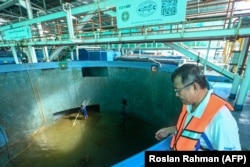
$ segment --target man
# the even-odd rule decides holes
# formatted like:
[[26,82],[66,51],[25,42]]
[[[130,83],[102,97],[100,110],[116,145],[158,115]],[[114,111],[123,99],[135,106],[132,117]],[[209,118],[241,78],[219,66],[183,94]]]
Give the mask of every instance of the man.
[[86,106],[82,105],[81,104],[81,109],[84,119],[87,119],[88,117]]
[[126,99],[122,99],[122,103],[121,101],[122,105],[121,116],[121,123],[124,124],[126,123],[127,115],[125,108],[127,104],[127,100]]
[[184,64],[173,72],[171,78],[174,85],[176,96],[180,99],[183,104],[182,110],[180,114],[176,125],[158,130],[155,135],[156,139],[160,140],[171,134],[173,134],[170,145],[171,150],[183,150],[187,151],[202,150],[241,150],[237,123],[230,111],[234,109],[230,104],[214,94],[212,89],[208,90],[208,87],[205,76],[198,66],[191,64]]

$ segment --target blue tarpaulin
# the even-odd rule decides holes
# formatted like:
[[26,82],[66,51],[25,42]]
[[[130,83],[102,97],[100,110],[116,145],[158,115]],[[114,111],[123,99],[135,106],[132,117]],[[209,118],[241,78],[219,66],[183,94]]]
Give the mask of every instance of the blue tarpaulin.
[[0,124],[0,147],[4,146],[8,141],[4,127],[3,128]]

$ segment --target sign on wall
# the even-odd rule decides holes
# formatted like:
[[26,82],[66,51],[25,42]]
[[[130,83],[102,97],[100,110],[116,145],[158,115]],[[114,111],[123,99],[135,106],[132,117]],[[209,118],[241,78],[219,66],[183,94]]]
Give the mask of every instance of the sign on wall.
[[22,27],[11,29],[4,31],[4,39],[7,40],[20,40],[30,38],[32,37],[31,30],[29,26],[24,26],[26,27]]
[[180,22],[185,20],[187,0],[142,0],[144,1],[138,0],[123,0],[125,1],[121,1],[117,2],[116,8],[117,20],[117,27],[120,28],[135,27],[137,26],[152,25],[168,23]]

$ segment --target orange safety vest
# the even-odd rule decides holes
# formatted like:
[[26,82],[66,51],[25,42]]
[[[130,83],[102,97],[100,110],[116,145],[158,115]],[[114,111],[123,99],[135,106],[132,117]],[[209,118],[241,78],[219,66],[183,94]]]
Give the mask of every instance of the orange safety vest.
[[232,111],[234,110],[232,106],[230,104],[214,94],[211,94],[210,99],[207,106],[206,107],[204,112],[201,117],[201,118],[192,117],[185,127],[183,128],[185,120],[186,120],[187,114],[186,106],[184,105],[183,104],[181,115],[180,113],[176,127],[176,131],[172,138],[170,146],[172,150],[189,151],[193,151],[202,134],[209,123],[214,116],[219,110],[221,107],[225,105],[228,109]]

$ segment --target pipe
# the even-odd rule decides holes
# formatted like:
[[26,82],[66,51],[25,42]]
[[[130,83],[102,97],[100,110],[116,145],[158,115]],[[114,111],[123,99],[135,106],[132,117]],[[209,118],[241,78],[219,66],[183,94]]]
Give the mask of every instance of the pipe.
[[241,90],[238,95],[237,100],[236,98],[236,103],[234,107],[236,111],[241,111],[243,109],[243,105],[246,98],[248,92],[248,88],[250,84],[250,59],[248,59],[248,61],[245,74],[244,73],[244,78],[242,79]]
[[250,43],[249,37],[247,37],[246,39],[245,37],[245,42],[247,42],[243,45],[245,46],[242,50],[242,52],[246,52],[242,54],[244,54],[244,56],[241,66],[239,68],[239,72],[238,72],[240,76],[243,72],[244,70],[244,65],[245,67],[246,63],[248,55],[248,50]]

